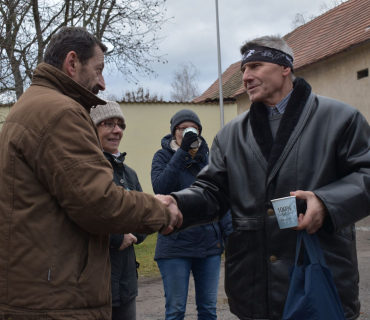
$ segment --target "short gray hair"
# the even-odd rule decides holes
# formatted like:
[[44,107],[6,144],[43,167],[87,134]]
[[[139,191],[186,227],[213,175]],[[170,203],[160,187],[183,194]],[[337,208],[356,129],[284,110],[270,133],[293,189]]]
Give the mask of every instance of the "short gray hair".
[[[252,47],[261,46],[267,47],[279,50],[284,52],[289,55],[294,59],[294,54],[292,48],[287,44],[283,38],[277,35],[275,36],[265,36],[253,39],[254,40],[248,40],[241,46],[240,51],[242,55],[249,49]],[[294,81],[295,77],[292,72],[291,74],[292,78],[292,81]]]

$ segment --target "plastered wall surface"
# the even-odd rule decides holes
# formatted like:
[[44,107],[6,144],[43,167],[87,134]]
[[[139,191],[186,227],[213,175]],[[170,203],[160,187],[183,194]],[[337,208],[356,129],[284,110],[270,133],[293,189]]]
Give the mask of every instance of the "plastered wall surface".
[[[182,109],[190,109],[197,113],[201,121],[203,129],[201,134],[206,140],[210,148],[214,137],[220,129],[220,110],[219,105],[211,104],[191,104],[169,103],[160,104],[142,103],[125,103],[120,105],[126,120],[127,127],[124,133],[118,150],[122,152],[127,152],[126,163],[136,171],[144,192],[153,194],[150,175],[152,158],[157,150],[161,148],[161,140],[165,135],[170,133],[170,119],[176,112]],[[224,118],[225,124],[237,116],[237,108],[236,104],[226,104],[224,107]],[[0,122],[4,121],[10,110],[10,107],[0,107]],[[0,124],[0,131],[3,125]]]
[[3,124],[3,123],[5,120],[10,111],[10,106],[0,106],[0,131],[1,131]]
[[347,103],[360,110],[369,123],[370,119],[370,76],[357,80],[357,72],[366,69],[370,69],[370,43],[366,44],[333,57],[329,59],[317,63],[311,67],[298,71],[296,75],[306,79],[310,84],[316,94],[326,96]]
[[[214,137],[220,129],[220,113],[218,105],[194,104],[139,104],[135,104],[123,103],[121,108],[126,120],[127,127],[122,138],[119,150],[127,152],[125,163],[134,169],[137,173],[144,192],[153,194],[150,175],[151,167],[151,163],[155,152],[161,149],[161,139],[166,135],[170,133],[170,119],[176,112],[182,109],[190,109],[197,113],[202,123],[202,135],[206,140],[210,148]],[[237,116],[237,109],[236,104],[229,105],[224,105],[224,117],[225,124]]]
[[246,92],[236,97],[237,110],[238,114],[240,114],[250,109],[251,102],[247,93]]

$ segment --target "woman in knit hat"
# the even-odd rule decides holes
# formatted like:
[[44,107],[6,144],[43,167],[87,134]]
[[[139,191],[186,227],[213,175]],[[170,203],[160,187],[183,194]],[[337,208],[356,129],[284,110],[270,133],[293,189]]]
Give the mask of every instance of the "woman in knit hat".
[[[146,235],[140,234],[111,234],[110,239],[111,283],[112,291],[112,320],[136,320],[136,297],[138,293],[136,262],[133,244],[140,244],[146,237]],[[136,172],[124,163],[126,153],[121,153],[118,149],[126,126],[125,119],[120,107],[117,102],[107,101],[107,105],[100,105],[95,108],[92,108],[90,114],[92,119],[97,127],[104,155],[111,164],[114,170],[113,177],[114,182],[119,185],[128,190],[142,191]]]
[[[166,302],[165,320],[184,319],[188,292],[190,273],[192,273],[195,285],[198,320],[217,319],[216,310],[217,296],[221,257],[228,235],[232,230],[230,213],[229,213],[219,222],[198,226],[170,236],[165,236],[158,234],[155,257],[163,280]],[[167,194],[187,188],[195,181],[195,177],[200,170],[208,164],[208,156],[209,150],[206,142],[201,135],[202,129],[200,120],[196,113],[186,108],[178,112],[171,118],[170,127],[171,132],[162,139],[162,148],[154,155],[151,174],[153,189],[156,194]],[[192,128],[195,132],[185,132]]]

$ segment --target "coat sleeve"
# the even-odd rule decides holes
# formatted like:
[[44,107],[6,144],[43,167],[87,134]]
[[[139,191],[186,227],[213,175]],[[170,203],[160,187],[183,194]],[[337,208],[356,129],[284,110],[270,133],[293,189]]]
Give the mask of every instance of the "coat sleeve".
[[178,149],[171,158],[166,150],[160,150],[154,155],[152,163],[151,176],[153,190],[155,194],[163,194],[165,195],[173,192],[176,186],[180,180],[180,174],[185,170],[186,160],[185,158],[190,155],[186,152],[181,149]]
[[124,240],[124,234],[110,234],[110,243],[109,245],[115,249],[119,249],[121,246]]
[[209,165],[204,168],[198,175],[196,180],[191,187],[171,194],[178,201],[178,206],[183,215],[184,219],[182,226],[176,232],[183,230],[196,225],[214,222],[223,218],[230,206],[229,194],[228,175],[224,157],[222,153],[216,136],[212,145],[210,153]]
[[370,205],[370,128],[365,118],[356,110],[346,130],[339,140],[337,151],[337,171],[341,178],[336,181],[318,189],[312,191],[324,202],[329,213],[323,225],[324,229],[329,233],[334,234],[346,227],[353,224],[369,215]]
[[139,179],[136,172],[132,169],[131,169],[134,175],[135,181],[135,187],[134,187],[136,191],[143,192],[143,190],[139,181]]
[[[137,245],[141,243],[146,239],[147,235],[146,234],[142,234],[134,233],[132,234],[137,238],[137,242],[135,244]],[[143,192],[142,188],[137,175],[135,171],[133,172],[135,173],[137,182],[135,188],[136,191]]]
[[64,109],[64,110],[56,115],[43,135],[38,148],[35,152],[35,160],[33,167],[35,174],[49,191],[55,200],[55,204],[61,207],[76,224],[93,234],[128,233],[136,232],[149,234],[165,228],[170,222],[170,212],[162,203],[150,195],[135,191],[130,192],[116,185],[112,180],[113,173],[110,163],[105,158],[101,150],[96,130],[85,112],[76,108]]
[[230,235],[233,231],[232,223],[232,219],[230,211],[228,211],[222,219],[218,222],[219,224],[222,235],[223,241],[224,239],[224,244],[226,244],[228,239],[229,233]]
[[133,233],[133,235],[137,238],[137,242],[135,244],[137,245],[141,243],[146,239],[147,235],[143,234],[141,234]]

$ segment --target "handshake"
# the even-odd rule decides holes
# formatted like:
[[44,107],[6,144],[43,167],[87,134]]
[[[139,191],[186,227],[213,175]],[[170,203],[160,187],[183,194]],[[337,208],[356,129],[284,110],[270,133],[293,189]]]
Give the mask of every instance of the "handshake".
[[168,196],[158,194],[158,195],[154,196],[159,200],[165,205],[167,206],[170,211],[171,215],[171,218],[170,225],[165,229],[160,232],[164,235],[167,235],[173,231],[175,227],[178,228],[182,225],[183,219],[183,218],[182,214],[178,208],[176,200],[171,196],[167,195]]

